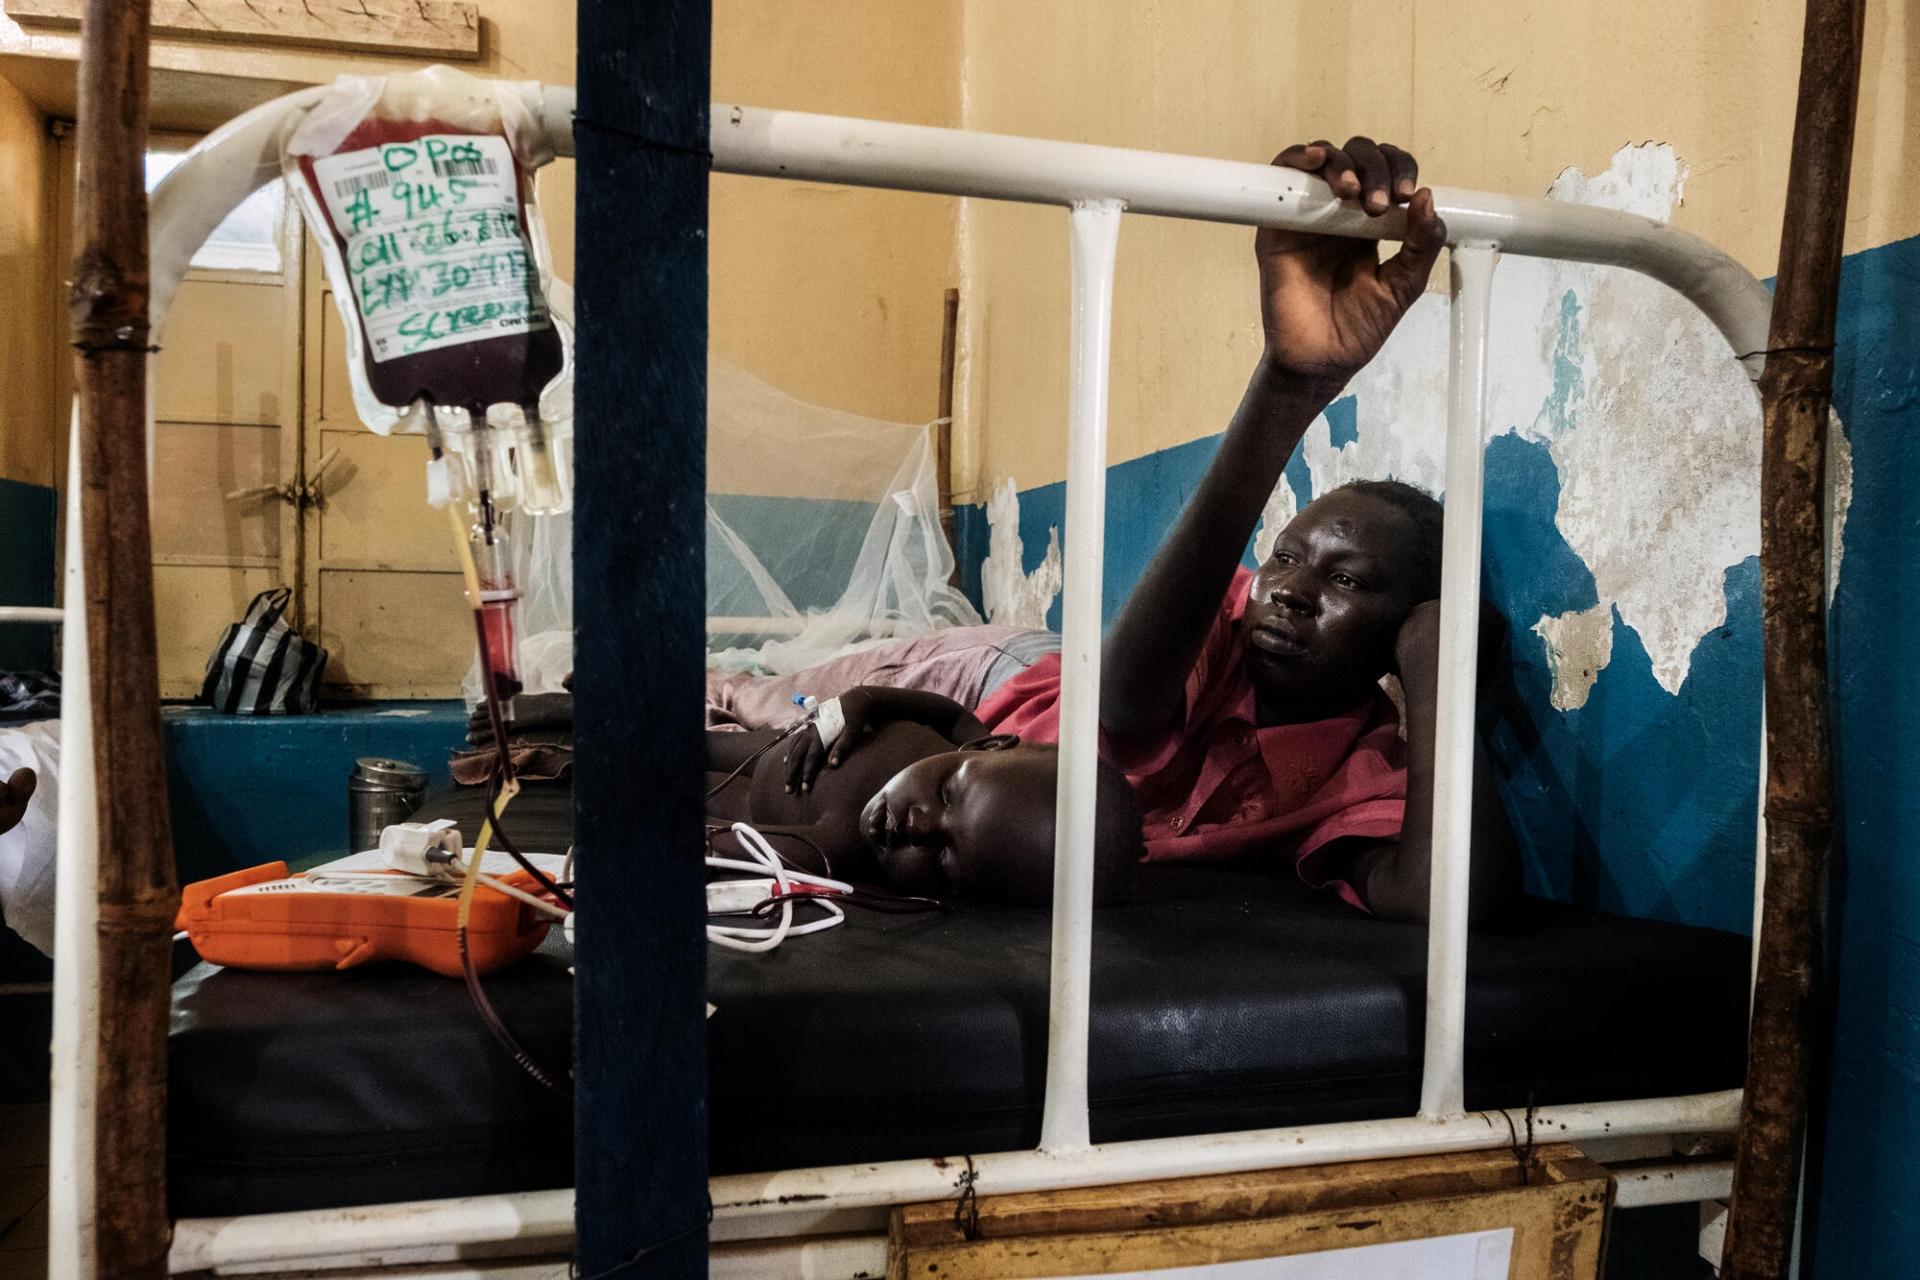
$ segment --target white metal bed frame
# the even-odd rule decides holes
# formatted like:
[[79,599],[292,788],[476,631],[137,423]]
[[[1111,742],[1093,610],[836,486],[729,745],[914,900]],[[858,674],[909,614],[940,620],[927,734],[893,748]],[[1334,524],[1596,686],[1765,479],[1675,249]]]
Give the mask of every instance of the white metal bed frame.
[[[1272,166],[716,104],[711,139],[714,171],[1066,206],[1071,224],[1072,334],[1065,544],[1074,552],[1064,596],[1061,763],[1045,1113],[1039,1149],[971,1156],[978,1190],[1002,1193],[1503,1146],[1511,1131],[1499,1114],[1465,1112],[1463,1050],[1473,715],[1491,278],[1500,252],[1626,267],[1664,282],[1699,307],[1757,379],[1771,298],[1748,270],[1695,236],[1622,212],[1435,187],[1436,203],[1449,228],[1452,316],[1432,896],[1423,1081],[1418,1115],[1395,1119],[1097,1145],[1089,1143],[1087,1077],[1093,821],[1112,277],[1122,212],[1390,239],[1405,227],[1401,212],[1373,219],[1337,201],[1319,179]],[[573,1229],[571,1190],[177,1222],[172,1271],[321,1270],[334,1277],[439,1262],[432,1275],[552,1275],[552,1265],[523,1259],[567,1252]],[[84,614],[74,611],[64,633],[66,767],[62,770],[51,1169],[52,1275],[82,1277],[95,1191],[91,1184],[96,1022],[93,882],[97,859]],[[711,1182],[715,1274],[844,1276],[883,1268],[886,1209],[957,1194],[960,1161],[927,1159],[718,1177]],[[157,335],[192,254],[230,209],[279,173],[278,137],[324,90],[305,89],[232,120],[194,149],[153,194],[151,223],[152,328]],[[1738,1116],[1738,1089],[1703,1095],[1544,1108],[1533,1119],[1542,1135],[1605,1145],[1616,1158],[1668,1154],[1683,1135],[1731,1132]],[[1620,1204],[1664,1203],[1726,1195],[1728,1164],[1645,1168],[1622,1181]],[[572,155],[573,90],[544,87],[529,101],[557,154]],[[68,503],[65,599],[84,599],[77,508]],[[55,621],[59,610],[6,610],[0,621]]]

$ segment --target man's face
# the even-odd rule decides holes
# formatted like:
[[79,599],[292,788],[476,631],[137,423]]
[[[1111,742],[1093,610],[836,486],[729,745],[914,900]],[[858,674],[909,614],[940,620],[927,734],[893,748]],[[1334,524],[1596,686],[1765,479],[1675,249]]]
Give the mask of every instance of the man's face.
[[1051,894],[1057,758],[1053,752],[1015,747],[998,750],[957,750],[925,758],[896,774],[866,806],[859,828],[889,881],[906,891],[1030,904],[1046,902]]
[[1253,577],[1249,602],[1240,625],[1247,673],[1266,709],[1293,720],[1336,714],[1364,701],[1373,685],[1392,667],[1397,630],[1417,602],[1414,578],[1418,533],[1412,518],[1387,501],[1354,491],[1335,491],[1310,504],[1277,537],[1272,554]]

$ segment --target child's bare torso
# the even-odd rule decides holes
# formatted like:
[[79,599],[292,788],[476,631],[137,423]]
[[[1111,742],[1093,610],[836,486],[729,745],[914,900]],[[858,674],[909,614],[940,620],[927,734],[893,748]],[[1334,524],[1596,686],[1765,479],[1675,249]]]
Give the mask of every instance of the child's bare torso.
[[[839,767],[823,767],[807,791],[786,791],[789,772],[786,754],[792,742],[780,744],[755,763],[750,775],[744,775],[707,802],[708,818],[719,822],[745,821],[753,826],[797,831],[824,856],[836,876],[870,879],[878,870],[858,824],[866,805],[898,772],[923,759],[957,748],[946,736],[922,724],[894,720],[867,734]],[[786,842],[774,841],[783,854],[790,852]]]

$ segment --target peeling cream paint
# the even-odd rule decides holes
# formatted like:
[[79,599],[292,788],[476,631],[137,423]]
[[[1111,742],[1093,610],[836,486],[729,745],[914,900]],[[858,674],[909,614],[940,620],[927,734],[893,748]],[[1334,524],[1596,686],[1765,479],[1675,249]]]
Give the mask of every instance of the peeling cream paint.
[[1549,701],[1557,711],[1574,710],[1584,706],[1598,674],[1610,662],[1613,636],[1613,608],[1603,601],[1589,609],[1541,618],[1531,629],[1543,639],[1553,685]]
[[1840,577],[1844,556],[1844,535],[1853,495],[1853,464],[1850,441],[1839,415],[1830,411],[1826,483],[1826,508],[1828,516],[1826,601],[1831,608]]
[[[1759,405],[1753,386],[1705,317],[1667,288],[1635,272],[1509,256],[1495,273],[1489,429],[1546,444],[1560,474],[1556,528],[1594,574],[1598,601],[1591,611],[1541,621],[1541,636],[1563,647],[1555,670],[1585,685],[1556,681],[1553,704],[1566,710],[1584,703],[1593,677],[1611,657],[1610,621],[1604,652],[1589,632],[1599,624],[1567,619],[1618,616],[1639,634],[1661,687],[1677,694],[1699,641],[1726,621],[1725,571],[1758,552]],[[1395,477],[1440,492],[1443,483],[1448,309],[1445,296],[1429,293],[1412,308],[1379,356],[1348,388],[1357,398],[1358,439],[1335,449],[1325,419],[1314,422],[1301,445],[1316,496],[1355,478]],[[1667,219],[1682,198],[1688,169],[1669,144],[1622,146],[1605,171],[1592,177],[1569,167],[1552,184],[1548,197]],[[1843,432],[1836,432],[1830,455],[1833,578],[1837,577],[1852,470]],[[1293,512],[1295,497],[1284,479],[1263,514],[1262,547]]]
[[982,597],[988,619],[995,624],[1045,628],[1050,607],[1060,593],[1063,580],[1062,554],[1058,526],[1050,527],[1047,551],[1040,565],[1030,574],[1023,571],[1023,550],[1019,527],[1019,499],[1013,479],[1005,478],[995,487],[986,507],[990,543],[981,567]]
[[[1263,509],[1254,537],[1254,552],[1256,560],[1264,562],[1271,554],[1273,543],[1279,532],[1298,512],[1298,502],[1292,486],[1283,478],[1270,495]],[[1324,417],[1314,425],[1325,429]]]

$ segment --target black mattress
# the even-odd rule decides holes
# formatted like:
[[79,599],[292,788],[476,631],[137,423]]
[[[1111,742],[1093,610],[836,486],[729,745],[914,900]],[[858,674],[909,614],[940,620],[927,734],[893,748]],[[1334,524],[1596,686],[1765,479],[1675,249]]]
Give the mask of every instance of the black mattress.
[[[171,1043],[169,1186],[177,1216],[249,1213],[563,1186],[572,1182],[569,1108],[521,1074],[480,1023],[461,983],[400,965],[309,976],[247,973],[200,965],[176,983]],[[711,1163],[716,1173],[1023,1148],[1038,1141],[1047,1030],[1048,920],[1044,911],[959,904],[945,914],[896,918],[853,911],[842,928],[792,940],[769,956],[709,951]],[[1092,1137],[1099,1142],[1410,1114],[1418,1104],[1426,930],[1370,920],[1281,876],[1215,869],[1146,867],[1128,897],[1096,917],[1091,1054]],[[1690,1093],[1739,1085],[1743,1068],[1749,942],[1715,931],[1583,913],[1531,900],[1517,930],[1472,939],[1468,1001],[1468,1105],[1479,1108]],[[558,930],[537,955],[486,983],[500,1014],[539,1060],[563,1068],[571,1048],[571,980]],[[515,804],[513,833],[524,848],[562,848],[570,818],[565,786],[530,787]],[[430,815],[476,821],[480,800],[470,791],[430,802]]]

